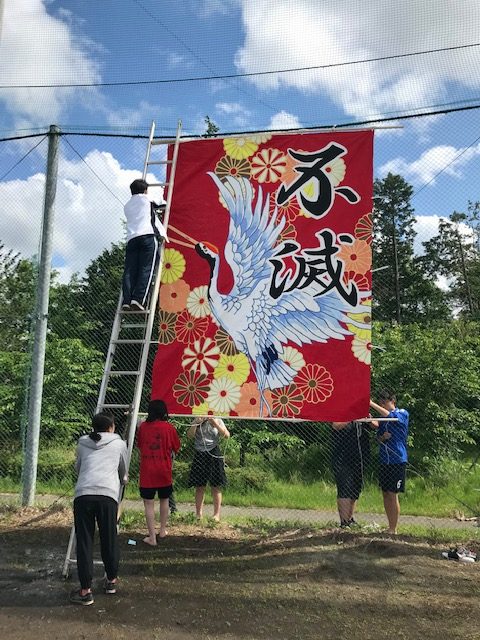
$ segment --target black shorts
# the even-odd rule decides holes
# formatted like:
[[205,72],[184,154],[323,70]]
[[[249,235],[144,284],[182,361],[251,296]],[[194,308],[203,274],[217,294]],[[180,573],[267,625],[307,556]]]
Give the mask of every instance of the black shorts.
[[379,484],[383,492],[402,493],[405,491],[406,463],[401,463],[399,464],[380,464],[379,469]]
[[172,495],[173,491],[173,485],[157,488],[146,488],[140,487],[140,495],[143,499],[150,500],[154,499],[157,492],[159,499],[167,499]]
[[344,499],[358,500],[362,489],[363,483],[362,465],[357,462],[349,463],[344,461],[334,460],[332,462],[332,468],[334,475],[337,488],[337,498]]
[[195,451],[190,471],[188,486],[193,487],[205,486],[208,484],[213,487],[222,487],[226,485],[227,481],[224,468],[224,459],[218,446],[208,452]]

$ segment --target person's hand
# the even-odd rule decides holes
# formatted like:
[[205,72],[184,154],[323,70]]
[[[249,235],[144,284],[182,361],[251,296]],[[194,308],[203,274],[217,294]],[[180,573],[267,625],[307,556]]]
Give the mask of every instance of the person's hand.
[[390,432],[386,431],[379,437],[379,440],[382,442],[386,441],[390,439],[392,435]]

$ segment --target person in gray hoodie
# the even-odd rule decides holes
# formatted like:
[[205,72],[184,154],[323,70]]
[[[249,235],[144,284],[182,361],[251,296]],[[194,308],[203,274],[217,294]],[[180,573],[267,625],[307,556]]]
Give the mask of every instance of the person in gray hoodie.
[[104,592],[108,594],[115,594],[119,561],[119,548],[117,536],[117,514],[121,485],[127,483],[127,451],[126,444],[116,432],[112,414],[100,413],[92,418],[92,433],[80,437],[77,447],[75,467],[78,477],[75,489],[73,510],[77,547],[77,568],[81,589],[71,592],[70,601],[76,604],[87,605],[93,604],[94,600],[91,587],[93,578],[93,543],[95,526],[97,522],[100,539],[101,555],[105,570]]

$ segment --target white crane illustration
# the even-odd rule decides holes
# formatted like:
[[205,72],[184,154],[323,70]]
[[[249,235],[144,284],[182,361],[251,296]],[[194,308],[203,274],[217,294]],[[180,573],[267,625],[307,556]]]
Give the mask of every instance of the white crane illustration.
[[331,339],[342,340],[353,332],[347,330],[346,323],[367,328],[345,314],[361,312],[360,306],[351,306],[333,289],[315,298],[323,290],[315,281],[307,287],[284,292],[275,300],[269,293],[273,270],[271,260],[278,249],[277,241],[285,225],[285,218],[277,219],[277,209],[269,218],[269,195],[264,202],[261,186],[253,209],[253,189],[248,179],[228,177],[225,185],[214,173],[209,173],[217,186],[229,210],[230,218],[228,237],[224,251],[224,258],[232,270],[234,283],[229,294],[220,294],[217,285],[221,259],[216,247],[207,242],[196,243],[195,251],[210,264],[210,280],[208,288],[208,296],[212,315],[220,326],[230,335],[238,350],[247,356],[256,377],[262,403],[265,403],[264,390],[282,387],[291,383],[297,372],[280,358],[288,341],[299,346],[316,342],[325,343]]

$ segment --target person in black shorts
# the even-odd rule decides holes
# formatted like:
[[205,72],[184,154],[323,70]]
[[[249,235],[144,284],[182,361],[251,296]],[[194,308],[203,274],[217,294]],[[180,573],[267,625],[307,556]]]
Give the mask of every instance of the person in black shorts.
[[224,458],[221,454],[219,446],[220,437],[229,438],[230,434],[223,421],[219,418],[207,416],[196,418],[187,432],[187,437],[194,439],[194,448],[195,452],[190,471],[188,486],[195,487],[195,495],[196,515],[199,520],[203,515],[204,496],[206,485],[210,483],[212,494],[214,511],[213,519],[219,521],[222,499],[222,489],[227,483],[224,467]]
[[368,427],[361,422],[332,422],[332,458],[331,462],[337,488],[337,504],[340,520],[340,527],[345,528],[356,524],[353,516],[356,504],[362,490],[365,468],[370,460],[370,448],[368,432]]
[[388,533],[396,534],[400,513],[399,493],[405,492],[405,472],[408,459],[407,448],[407,442],[409,426],[409,414],[407,410],[397,408],[395,394],[389,390],[382,390],[379,394],[378,403],[371,400],[370,405],[382,418],[395,418],[393,422],[380,422],[377,432],[377,437],[379,444],[379,483],[383,493],[384,506],[388,521]]

